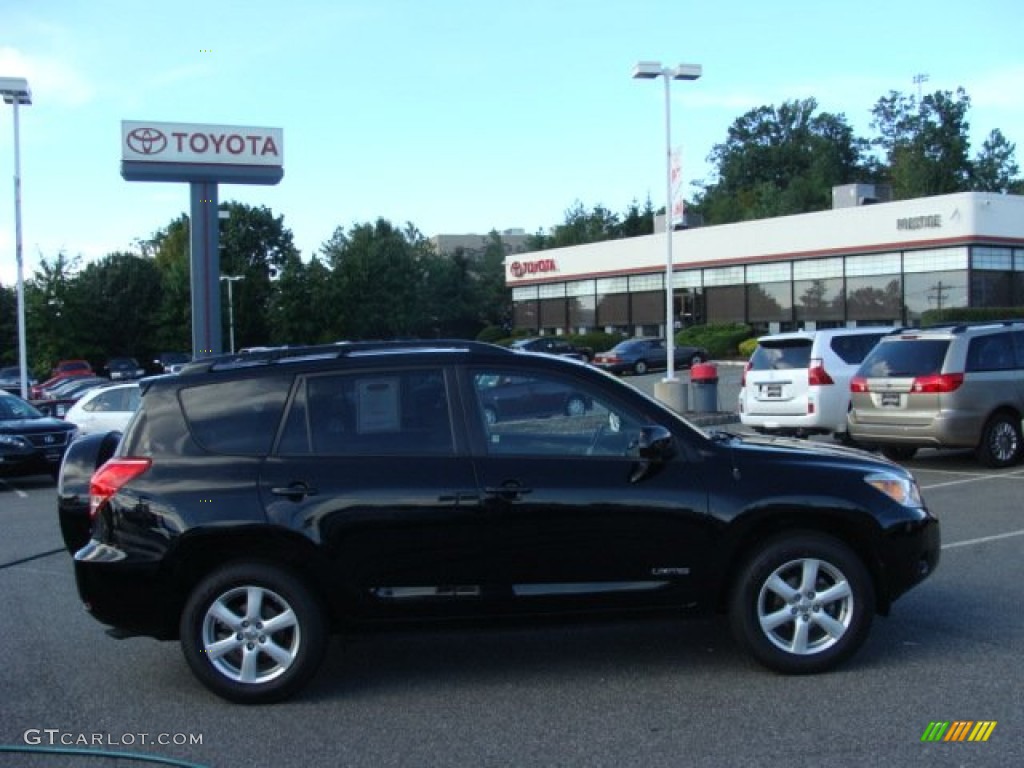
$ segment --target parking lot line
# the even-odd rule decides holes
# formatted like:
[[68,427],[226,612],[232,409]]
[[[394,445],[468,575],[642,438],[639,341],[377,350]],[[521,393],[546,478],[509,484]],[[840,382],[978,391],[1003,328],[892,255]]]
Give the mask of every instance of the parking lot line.
[[921,490],[928,490],[991,479],[1001,479],[1024,480],[1024,470],[1020,470],[1007,473],[981,473],[959,472],[944,470],[922,470],[925,471],[933,471],[945,474],[951,474],[963,477],[965,479],[955,480],[925,485],[921,484]]
[[0,479],[0,486],[11,489],[15,493],[21,498],[28,498],[28,494],[7,482],[7,481]]
[[1016,531],[973,539],[945,544],[940,547],[943,550],[962,547],[999,540],[1024,535],[1024,530],[1018,530]]

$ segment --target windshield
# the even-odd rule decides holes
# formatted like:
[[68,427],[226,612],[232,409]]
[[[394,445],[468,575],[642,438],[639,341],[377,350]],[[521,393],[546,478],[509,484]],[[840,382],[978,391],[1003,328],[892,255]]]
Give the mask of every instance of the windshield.
[[9,420],[34,419],[43,418],[43,414],[30,404],[20,398],[11,396],[12,397],[0,397],[0,420]]

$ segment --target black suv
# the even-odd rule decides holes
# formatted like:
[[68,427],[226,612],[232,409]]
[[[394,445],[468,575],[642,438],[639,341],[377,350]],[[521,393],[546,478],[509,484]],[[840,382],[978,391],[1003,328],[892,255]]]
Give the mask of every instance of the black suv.
[[[124,434],[86,436],[74,443],[63,466],[57,502],[81,597],[96,619],[114,627],[114,634],[178,638],[194,674],[213,691],[236,702],[251,703],[283,699],[308,681],[321,661],[329,632],[384,621],[612,611],[727,612],[740,645],[771,669],[795,674],[826,671],[851,655],[865,639],[874,615],[933,571],[939,556],[939,522],[926,510],[912,475],[893,462],[841,446],[813,447],[802,441],[704,432],[617,379],[573,360],[520,354],[483,343],[434,341],[348,344],[275,350],[194,361],[177,374],[142,381],[143,402]],[[485,415],[496,381],[532,379],[538,392],[573,393],[586,407],[525,407],[495,420]]]

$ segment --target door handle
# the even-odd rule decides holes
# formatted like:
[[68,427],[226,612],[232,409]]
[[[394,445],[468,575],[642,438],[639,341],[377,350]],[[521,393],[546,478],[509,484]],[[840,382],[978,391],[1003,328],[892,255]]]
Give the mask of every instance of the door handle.
[[271,488],[271,494],[279,496],[283,496],[293,501],[301,501],[304,497],[317,495],[318,492],[316,488],[309,486],[303,482],[295,482],[287,486],[280,486]]
[[514,501],[532,492],[533,489],[523,486],[514,481],[509,482],[497,487],[485,487],[484,491],[489,496],[500,498],[504,500]]
[[470,503],[477,504],[480,500],[480,495],[475,491],[456,491],[451,493],[442,495],[438,497],[439,502],[444,503],[454,503],[456,506],[465,503]]

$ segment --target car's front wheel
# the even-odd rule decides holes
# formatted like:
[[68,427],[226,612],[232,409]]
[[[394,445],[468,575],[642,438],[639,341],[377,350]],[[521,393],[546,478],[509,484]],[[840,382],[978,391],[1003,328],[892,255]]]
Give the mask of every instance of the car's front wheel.
[[634,363],[633,370],[636,375],[643,375],[647,372],[648,368],[646,361],[642,360],[639,360]]
[[984,428],[976,453],[979,461],[986,466],[994,468],[1003,468],[1018,463],[1024,454],[1024,440],[1022,436],[1021,419],[1009,413],[1001,412],[992,416]]
[[262,704],[281,700],[293,694],[309,680],[321,662],[327,643],[327,632],[321,608],[305,585],[293,575],[275,566],[261,563],[237,563],[213,572],[200,582],[190,595],[180,621],[180,640],[186,660],[197,678],[208,688],[221,697],[241,704]]
[[841,541],[817,533],[803,532],[772,539],[755,552],[743,568],[731,597],[730,618],[737,641],[758,661],[776,671],[793,674],[817,673],[831,669],[853,654],[867,637],[875,610],[875,597],[871,578],[858,556]]
[[889,445],[881,447],[881,453],[887,458],[893,461],[906,461],[912,459],[916,454],[918,449],[914,446]]

